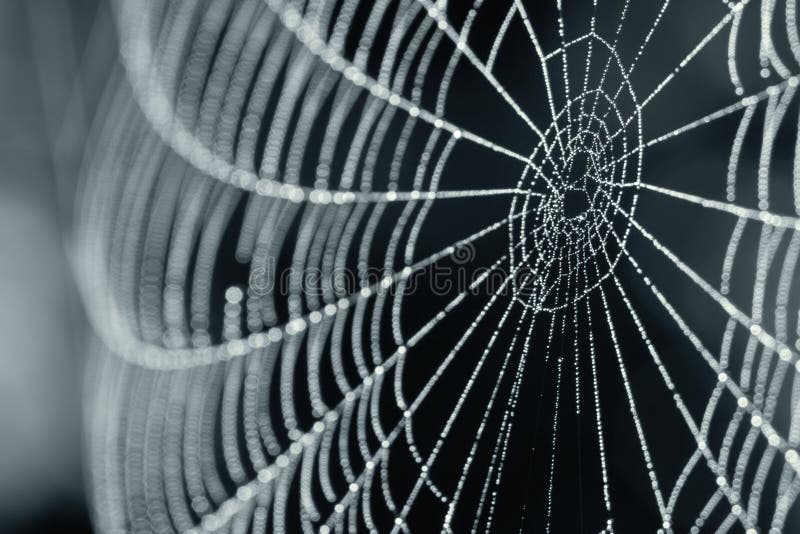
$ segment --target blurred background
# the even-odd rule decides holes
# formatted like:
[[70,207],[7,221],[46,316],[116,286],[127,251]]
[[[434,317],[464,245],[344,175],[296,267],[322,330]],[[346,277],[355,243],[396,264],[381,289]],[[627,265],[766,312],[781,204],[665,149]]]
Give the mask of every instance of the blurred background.
[[3,532],[91,532],[81,457],[82,424],[81,403],[85,323],[72,280],[66,246],[77,172],[88,119],[86,115],[116,53],[113,29],[108,16],[108,6],[94,0],[3,0],[0,4],[0,214],[0,337],[4,340],[0,355],[0,521]]

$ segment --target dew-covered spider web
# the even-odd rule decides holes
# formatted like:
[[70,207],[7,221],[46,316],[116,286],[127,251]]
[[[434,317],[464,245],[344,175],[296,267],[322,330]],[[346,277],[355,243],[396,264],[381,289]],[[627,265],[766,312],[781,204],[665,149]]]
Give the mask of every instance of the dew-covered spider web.
[[441,0],[199,0],[136,2],[114,2],[121,56],[99,108],[82,174],[75,245],[76,269],[97,340],[89,376],[88,457],[95,525],[106,532],[793,532],[800,528],[800,357],[800,135],[800,43],[796,0]]

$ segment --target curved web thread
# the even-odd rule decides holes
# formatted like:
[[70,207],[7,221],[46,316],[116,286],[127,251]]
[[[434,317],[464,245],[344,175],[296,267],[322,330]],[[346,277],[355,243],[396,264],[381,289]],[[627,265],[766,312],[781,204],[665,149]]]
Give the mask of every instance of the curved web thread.
[[[632,27],[632,2],[607,7],[599,0],[572,24],[568,7],[553,1],[553,18],[537,17],[519,0],[496,16],[479,0],[467,7],[422,1],[225,1],[118,5],[122,66],[110,82],[85,173],[77,259],[87,308],[100,340],[92,380],[92,473],[98,525],[102,530],[259,531],[564,530],[564,507],[578,503],[578,529],[624,530],[630,509],[614,467],[609,397],[617,389],[633,449],[625,468],[643,473],[649,508],[648,529],[784,529],[800,490],[796,378],[800,321],[794,281],[800,244],[800,174],[793,168],[790,209],[770,209],[775,181],[787,183],[773,163],[783,129],[791,130],[798,54],[795,3],[722,2],[712,23],[638,96],[634,80],[674,6],[668,0],[655,7],[643,28]],[[644,156],[707,126],[736,118],[721,201],[649,181]],[[704,217],[732,222],[719,284],[710,282],[648,224],[641,204],[656,195],[674,204],[696,206]],[[648,138],[644,119],[691,67],[725,36],[732,104]],[[691,448],[678,470],[665,468],[645,395],[630,370],[645,358],[654,370]],[[643,302],[669,325],[713,384],[702,403],[685,401],[681,375],[653,337],[637,304]],[[451,110],[466,73],[485,87],[499,121],[513,121],[526,136],[527,149]],[[444,299],[414,300],[415,283],[443,264],[461,266],[484,243],[499,243],[479,273]],[[669,269],[713,312],[726,318],[720,349],[713,349],[656,277]],[[472,213],[506,202],[505,214],[465,233],[456,223],[431,247],[431,219],[450,202]],[[534,110],[506,86],[503,60],[512,53],[535,71],[541,93]],[[750,81],[737,54],[742,24],[749,16],[759,20],[758,75],[778,82]],[[478,187],[458,188],[457,159],[469,156],[516,169],[515,177],[482,176]],[[752,147],[758,154],[755,208],[741,193],[743,154]],[[735,304],[736,265],[753,261],[750,309]],[[483,23],[498,29],[483,52],[477,48]],[[785,17],[788,50],[780,50],[774,30]],[[746,259],[742,250],[752,227],[757,250]],[[648,270],[633,245],[647,249]],[[526,391],[540,385],[537,399]]]

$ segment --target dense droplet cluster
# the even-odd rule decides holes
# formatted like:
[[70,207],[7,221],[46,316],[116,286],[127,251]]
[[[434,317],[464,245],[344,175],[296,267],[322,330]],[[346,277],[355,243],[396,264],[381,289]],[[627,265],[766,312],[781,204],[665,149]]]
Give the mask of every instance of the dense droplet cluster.
[[[637,198],[636,189],[640,184],[644,150],[640,108],[624,67],[616,51],[598,37],[594,59],[599,60],[602,51],[607,57],[601,79],[605,78],[612,66],[620,71],[616,75],[624,81],[612,96],[603,89],[585,89],[580,94],[572,96],[562,109],[553,115],[553,121],[537,144],[517,186],[521,192],[513,197],[509,225],[510,259],[514,263],[513,243],[521,242],[521,255],[526,256],[529,248],[534,252],[526,262],[534,275],[531,288],[515,287],[517,293],[538,292],[537,306],[546,311],[564,307],[580,298],[607,278],[622,254],[630,223],[616,208],[622,204],[633,215]],[[562,278],[577,274],[585,261],[601,262],[604,271],[594,282],[586,286],[575,285],[569,294],[562,295],[554,289]],[[557,61],[569,53],[570,48],[566,46],[544,61]],[[556,268],[568,259],[572,270],[568,273]],[[617,101],[624,87],[627,107]],[[635,113],[628,118],[621,109],[633,109]],[[611,233],[621,237],[621,243],[615,243]],[[516,220],[513,216],[522,212],[528,214]],[[585,79],[588,84],[589,65],[587,61]],[[637,155],[631,161],[629,154]]]

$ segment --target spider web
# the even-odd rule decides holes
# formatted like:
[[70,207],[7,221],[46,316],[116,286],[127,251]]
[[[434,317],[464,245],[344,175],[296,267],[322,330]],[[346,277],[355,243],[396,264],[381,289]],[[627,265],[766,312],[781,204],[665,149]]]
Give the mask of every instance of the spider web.
[[774,531],[790,530],[800,485],[800,344],[800,303],[795,282],[800,243],[800,144],[795,123],[799,43],[795,0],[696,3],[609,1],[496,2],[215,0],[116,4],[121,58],[98,113],[79,200],[75,267],[98,340],[89,377],[89,448],[96,524],[103,531],[357,532],[370,531]]

